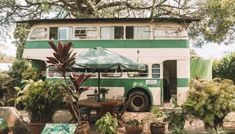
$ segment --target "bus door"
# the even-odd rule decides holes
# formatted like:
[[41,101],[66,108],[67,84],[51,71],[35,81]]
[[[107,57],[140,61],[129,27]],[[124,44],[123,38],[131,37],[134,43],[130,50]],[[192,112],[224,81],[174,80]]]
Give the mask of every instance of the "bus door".
[[172,97],[176,99],[177,93],[177,61],[175,60],[167,60],[163,62],[163,98],[164,102],[169,102],[171,98]]

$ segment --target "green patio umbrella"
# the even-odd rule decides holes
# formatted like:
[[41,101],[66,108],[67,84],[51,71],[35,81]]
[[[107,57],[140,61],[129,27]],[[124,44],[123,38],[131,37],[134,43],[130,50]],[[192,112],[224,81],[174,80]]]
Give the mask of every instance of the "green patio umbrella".
[[90,49],[89,50],[81,53],[79,55],[74,66],[74,68],[78,68],[90,70],[93,72],[98,72],[98,102],[100,99],[100,72],[102,72],[115,71],[113,70],[125,72],[130,71],[142,71],[145,69],[145,65],[143,64],[138,63],[127,58],[114,52],[108,50],[104,48],[98,47]]

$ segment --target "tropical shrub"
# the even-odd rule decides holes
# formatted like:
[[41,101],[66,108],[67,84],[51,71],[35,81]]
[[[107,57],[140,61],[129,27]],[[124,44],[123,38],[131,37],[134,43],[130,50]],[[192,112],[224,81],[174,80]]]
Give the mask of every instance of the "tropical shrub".
[[6,85],[9,78],[8,74],[4,72],[1,72],[0,75],[0,100],[4,95],[4,93],[7,93],[7,86]]
[[118,126],[118,120],[109,113],[106,113],[105,115],[100,118],[100,119],[96,121],[95,125],[98,129],[100,131],[104,134],[116,134]]
[[183,134],[185,133],[184,128],[186,117],[187,116],[183,113],[181,112],[177,112],[173,111],[175,112],[170,112],[166,114],[167,116],[166,121],[168,121],[169,122],[168,129],[172,131],[170,132],[173,134]]
[[23,86],[21,82],[23,81],[21,80],[27,80],[31,79],[35,80],[39,79],[40,76],[36,69],[32,68],[30,61],[24,60],[15,60],[15,61],[7,74],[9,75],[9,80],[8,78],[7,83],[6,85],[8,90],[8,94],[13,95],[15,94],[15,90],[14,87],[21,86]]
[[190,88],[188,97],[186,101],[182,107],[184,113],[192,115],[200,119],[205,123],[205,127],[214,128],[219,127],[217,126],[222,126],[223,122],[223,120],[228,113],[235,109],[235,87],[233,83],[233,81],[227,79],[223,80],[219,79],[221,78],[216,78],[212,80],[214,81],[203,81],[193,80],[190,85]]
[[31,122],[41,122],[45,123],[46,122],[50,122],[55,111],[62,105],[63,97],[62,91],[63,87],[62,87],[60,82],[50,81],[44,81],[40,80],[36,81],[30,80],[26,80],[26,84],[23,89],[20,89],[18,93],[18,97],[16,99],[16,103],[20,102],[25,106],[25,110],[29,111],[29,112],[31,116]]
[[223,127],[219,127],[219,126],[215,128],[211,128],[207,130],[209,134],[227,134],[227,133]]
[[30,67],[28,68],[22,72],[22,80],[29,80],[30,79],[35,81],[40,79],[40,73],[39,72],[36,68]]

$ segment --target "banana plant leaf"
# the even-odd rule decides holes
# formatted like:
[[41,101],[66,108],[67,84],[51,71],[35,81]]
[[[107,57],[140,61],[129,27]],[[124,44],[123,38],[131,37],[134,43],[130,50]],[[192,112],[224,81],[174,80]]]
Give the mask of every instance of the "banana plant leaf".
[[[100,72],[108,72],[112,70],[124,72],[131,71],[141,71],[145,70],[145,65],[143,64],[138,63],[123,56],[114,52],[113,52],[101,47],[95,47],[97,48],[88,49],[90,50],[80,53],[79,55],[74,66],[73,65],[74,68],[91,70],[93,72],[98,72],[98,94],[100,94]],[[98,102],[99,100],[99,95],[98,97]]]

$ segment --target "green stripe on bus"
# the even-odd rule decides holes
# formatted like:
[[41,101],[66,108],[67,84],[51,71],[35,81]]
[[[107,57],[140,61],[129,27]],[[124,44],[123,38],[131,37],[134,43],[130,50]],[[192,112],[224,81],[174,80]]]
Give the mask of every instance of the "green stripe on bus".
[[189,78],[177,78],[177,87],[188,87],[189,83]]
[[[109,79],[101,79],[101,86],[106,87],[123,87],[128,90],[129,89],[134,88],[140,86],[145,88],[152,87],[159,87],[163,88],[163,86],[162,79],[146,79],[140,78],[136,79],[124,78],[111,78]],[[189,78],[178,78],[177,81],[177,87],[188,87],[189,82]],[[96,78],[90,78],[85,83],[84,82],[85,86],[89,86],[96,87],[98,86]],[[146,84],[146,80],[157,80],[157,84]],[[55,78],[46,78],[49,79],[57,79]]]
[[[96,47],[113,48],[189,48],[188,41],[189,40],[72,40],[73,46],[75,48],[92,48]],[[26,48],[31,49],[35,49],[42,48],[40,49],[46,48],[50,48],[48,41],[44,41],[27,41],[25,47]],[[64,42],[70,42],[68,41],[61,41]],[[54,41],[57,42],[59,41]]]

